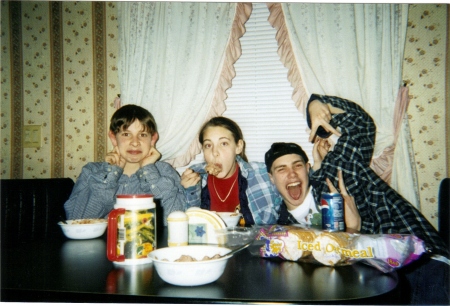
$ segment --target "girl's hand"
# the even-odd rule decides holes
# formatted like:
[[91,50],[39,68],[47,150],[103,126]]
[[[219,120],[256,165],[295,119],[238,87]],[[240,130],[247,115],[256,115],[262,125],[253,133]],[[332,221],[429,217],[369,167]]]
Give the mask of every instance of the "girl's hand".
[[[345,186],[341,170],[338,171],[340,193],[343,197],[344,205],[344,214],[345,222],[347,230],[356,231],[360,232],[361,228],[361,219],[353,197],[349,195]],[[332,192],[338,192],[329,179],[327,178],[326,180],[331,193]]]
[[313,167],[312,167],[314,171],[318,170],[321,166],[321,163],[329,151],[331,147],[331,145],[328,139],[323,139],[319,137],[318,136],[314,143],[313,150],[312,152],[314,161]]
[[148,155],[141,160],[140,165],[141,168],[149,164],[153,164],[160,159],[161,155],[159,151],[158,151],[154,146],[150,148]]
[[183,173],[181,177],[181,185],[186,189],[189,187],[194,186],[199,183],[201,178],[199,174],[193,171],[192,169],[188,168],[183,172]]
[[319,126],[322,126],[327,132],[331,132],[338,136],[342,135],[329,124],[329,123],[332,118],[332,113],[328,104],[322,102],[318,100],[313,100],[309,105],[308,109],[311,120],[311,131],[309,139],[310,142],[313,142],[316,135],[317,130]]
[[105,161],[112,165],[116,165],[122,168],[122,169],[125,167],[126,161],[120,154],[119,150],[117,146],[115,146],[111,152],[107,153],[106,158],[105,156]]

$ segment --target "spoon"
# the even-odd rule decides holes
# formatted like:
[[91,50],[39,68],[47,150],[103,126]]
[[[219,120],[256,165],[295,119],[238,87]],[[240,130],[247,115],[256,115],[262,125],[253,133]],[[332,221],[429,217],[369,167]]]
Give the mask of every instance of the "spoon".
[[208,174],[208,172],[204,169],[200,169],[197,171],[195,171],[199,174]]
[[251,243],[252,242],[248,243],[233,250],[232,251],[220,256],[219,258],[228,257],[226,256],[232,255],[248,247]]

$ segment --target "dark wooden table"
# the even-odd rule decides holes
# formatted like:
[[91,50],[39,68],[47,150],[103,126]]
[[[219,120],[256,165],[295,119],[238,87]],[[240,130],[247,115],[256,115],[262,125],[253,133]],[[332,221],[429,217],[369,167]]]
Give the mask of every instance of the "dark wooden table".
[[[248,250],[243,250],[229,260],[224,273],[216,282],[198,287],[179,287],[164,282],[157,274],[152,264],[129,266],[117,266],[106,259],[106,234],[100,238],[89,240],[52,239],[1,247],[1,300],[9,302],[62,302],[167,303],[265,303],[306,304],[391,304],[396,303],[397,296],[394,290],[398,283],[398,277],[396,272],[385,274],[372,267],[362,264],[334,268],[312,264],[265,259],[252,256]],[[161,236],[158,247],[166,246],[165,235]]]

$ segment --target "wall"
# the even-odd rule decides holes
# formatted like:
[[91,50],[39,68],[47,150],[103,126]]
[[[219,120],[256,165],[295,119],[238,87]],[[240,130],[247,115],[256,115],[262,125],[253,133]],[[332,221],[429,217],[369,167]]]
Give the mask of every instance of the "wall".
[[[117,60],[117,23],[115,2],[45,2],[41,1],[11,2],[1,1],[2,34],[1,73],[1,147],[0,172],[1,178],[27,178],[70,177],[76,179],[85,163],[89,161],[101,161],[110,146],[107,134],[109,119],[114,111],[113,104],[114,98],[120,93],[118,81]],[[410,88],[411,103],[408,112],[418,177],[418,186],[422,211],[433,225],[437,226],[437,193],[440,180],[449,174],[447,166],[448,153],[446,149],[445,116],[446,99],[445,74],[448,67],[445,56],[448,43],[447,32],[447,18],[448,4],[415,4],[410,6],[403,78]],[[22,148],[22,130],[24,125],[42,125],[42,146],[38,148]]]
[[[108,122],[114,110],[113,101],[119,92],[117,69],[117,31],[116,8],[113,2],[2,2],[2,91],[1,114],[2,137],[1,160],[1,178],[69,177],[76,178],[85,162],[103,160],[109,141],[107,137]],[[22,148],[22,129],[23,125],[42,125],[42,146],[38,148]]]
[[450,177],[448,159],[450,152],[445,149],[449,141],[446,132],[446,124],[449,112],[449,98],[446,92],[446,72],[449,68],[450,63],[446,62],[446,54],[449,46],[447,13],[450,6],[439,4],[414,4],[409,7],[409,18],[404,58],[403,79],[409,88],[410,100],[408,111],[408,116],[418,180],[418,187],[420,198],[420,205],[421,211],[433,225],[437,227],[437,197],[439,185],[443,178]]

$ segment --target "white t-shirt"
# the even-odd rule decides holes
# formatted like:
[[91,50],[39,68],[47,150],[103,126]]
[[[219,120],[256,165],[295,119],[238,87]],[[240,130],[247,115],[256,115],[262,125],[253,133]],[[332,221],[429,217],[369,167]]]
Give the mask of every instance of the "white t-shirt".
[[288,210],[291,215],[301,224],[307,225],[311,225],[311,221],[313,213],[318,213],[312,191],[312,187],[310,186],[308,190],[308,193],[303,203],[299,206],[293,210]]

